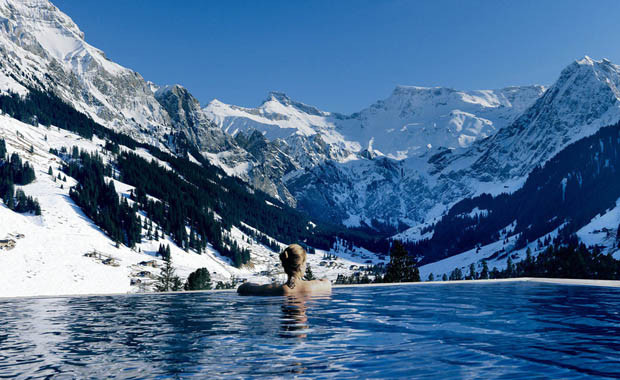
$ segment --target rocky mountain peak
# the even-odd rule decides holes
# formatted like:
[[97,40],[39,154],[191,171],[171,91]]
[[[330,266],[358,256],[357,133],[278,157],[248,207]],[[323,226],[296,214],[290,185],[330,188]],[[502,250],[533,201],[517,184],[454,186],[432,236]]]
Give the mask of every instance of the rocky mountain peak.
[[267,99],[263,102],[259,108],[265,110],[266,112],[279,111],[279,107],[274,107],[272,103],[276,103],[285,107],[289,107],[309,115],[318,116],[326,116],[330,113],[322,111],[317,108],[313,106],[308,105],[301,102],[295,101],[286,94],[282,92],[275,91],[271,91],[269,94]]
[[137,73],[108,60],[103,52],[84,41],[84,34],[70,18],[47,0],[0,0],[0,79],[7,84],[8,90],[26,93],[28,87],[52,92],[79,111],[87,114],[99,123],[132,136],[141,141],[157,144],[170,122],[168,116],[155,100],[152,87]]
[[288,95],[283,92],[275,91],[270,91],[267,98],[263,103],[274,100],[286,105],[288,105],[292,103],[291,99]]
[[620,68],[607,60],[594,60],[587,56],[570,64],[563,70],[555,83],[511,125],[501,130],[491,138],[478,144],[474,149],[482,154],[473,167],[478,174],[494,180],[501,180],[526,176],[535,166],[542,164],[572,142],[595,133],[599,128],[616,123],[620,118]]
[[32,26],[32,24],[45,24],[52,26],[69,34],[73,34],[79,38],[84,40],[84,34],[68,15],[63,13],[49,1],[45,0],[0,0],[0,15],[4,18],[19,21],[24,25]]

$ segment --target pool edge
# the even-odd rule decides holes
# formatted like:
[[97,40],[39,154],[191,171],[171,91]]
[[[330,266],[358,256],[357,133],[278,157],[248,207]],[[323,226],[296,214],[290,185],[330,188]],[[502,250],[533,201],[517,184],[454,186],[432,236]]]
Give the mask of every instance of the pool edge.
[[[569,279],[559,278],[540,278],[523,277],[523,278],[475,280],[441,281],[436,281],[388,283],[352,284],[343,284],[333,285],[333,288],[368,287],[403,286],[435,286],[461,284],[479,285],[484,284],[506,283],[515,282],[529,282],[559,285],[578,286],[586,286],[605,287],[620,288],[620,281],[614,280]],[[168,292],[120,293],[98,293],[76,294],[62,294],[11,296],[0,296],[0,301],[5,300],[26,298],[29,299],[52,298],[90,297],[103,296],[156,296],[176,294],[207,293],[236,293],[236,289],[222,289],[220,290],[184,291]]]

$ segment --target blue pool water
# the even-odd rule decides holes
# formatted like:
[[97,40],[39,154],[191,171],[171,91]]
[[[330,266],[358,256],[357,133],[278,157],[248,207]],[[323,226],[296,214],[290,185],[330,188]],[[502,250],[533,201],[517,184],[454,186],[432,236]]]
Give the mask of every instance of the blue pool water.
[[617,289],[525,283],[499,283],[495,284],[472,284],[339,288],[329,297],[304,299],[240,297],[233,293],[208,293],[108,296],[0,300],[0,378],[259,378],[430,378],[434,379],[489,378],[551,378],[620,377],[620,293]]

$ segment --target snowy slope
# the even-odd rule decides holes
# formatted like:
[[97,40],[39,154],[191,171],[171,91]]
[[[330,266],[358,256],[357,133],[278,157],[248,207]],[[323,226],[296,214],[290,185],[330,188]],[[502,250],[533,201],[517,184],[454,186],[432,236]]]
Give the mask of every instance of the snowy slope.
[[602,248],[602,252],[606,254],[611,253],[616,259],[620,259],[619,233],[620,219],[620,199],[617,200],[615,207],[602,214],[597,215],[586,225],[577,232],[578,239],[590,247],[596,245]]
[[[526,252],[529,247],[532,253],[532,257],[535,257],[547,247],[539,246],[537,241],[532,242],[520,249],[513,249],[518,236],[507,233],[498,241],[466,251],[439,261],[424,265],[419,268],[421,279],[426,282],[429,278],[429,274],[433,274],[435,281],[440,281],[444,274],[449,278],[451,272],[457,268],[461,269],[464,276],[468,276],[470,269],[470,265],[474,264],[476,273],[480,273],[482,269],[482,260],[487,261],[488,270],[491,271],[496,267],[499,271],[506,269],[508,258],[512,258],[513,264],[526,258]],[[544,241],[547,238],[551,239],[556,238],[559,228],[551,232],[540,237],[538,240]]]
[[[232,277],[261,282],[266,282],[284,277],[281,269],[277,269],[278,255],[235,228],[229,232],[239,245],[250,249],[252,259],[248,266],[240,269],[233,267],[229,260],[208,246],[206,253],[186,252],[177,246],[168,238],[158,241],[144,239],[134,250],[121,245],[119,249],[99,228],[90,221],[68,196],[69,187],[76,183],[72,178],[67,177],[67,182],[56,180],[48,174],[48,167],[52,167],[54,176],[58,175],[59,158],[49,153],[49,148],[56,148],[77,146],[84,150],[106,154],[102,147],[103,141],[96,139],[91,141],[55,127],[34,126],[17,121],[5,115],[0,115],[0,137],[5,139],[9,153],[15,152],[34,166],[37,178],[34,182],[22,187],[26,194],[37,198],[41,204],[42,216],[19,214],[9,210],[0,200],[0,239],[13,239],[16,243],[15,248],[8,250],[0,249],[0,297],[7,296],[76,294],[144,291],[151,289],[152,280],[140,272],[151,272],[153,277],[159,273],[159,269],[141,265],[140,262],[154,260],[161,265],[161,261],[155,255],[160,243],[171,245],[172,263],[183,280],[196,268],[205,267],[211,272],[213,281],[231,281]],[[316,276],[335,279],[339,273],[352,274],[351,265],[360,265],[369,257],[342,255],[332,267],[319,266],[322,254],[309,255],[309,262]],[[119,266],[104,265],[99,259],[83,256],[96,250],[103,258],[111,257]],[[120,195],[128,197],[131,187],[115,180],[115,186]],[[130,284],[132,280],[142,280],[142,284]],[[137,154],[150,156],[140,149]],[[32,144],[35,153],[28,153]]]

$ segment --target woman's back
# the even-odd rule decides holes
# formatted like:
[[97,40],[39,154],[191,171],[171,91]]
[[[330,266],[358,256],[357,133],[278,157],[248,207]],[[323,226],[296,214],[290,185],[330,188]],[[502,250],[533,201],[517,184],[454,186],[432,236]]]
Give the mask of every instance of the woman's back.
[[237,290],[240,295],[269,295],[273,296],[282,295],[305,294],[316,293],[327,293],[331,292],[331,285],[330,281],[326,279],[306,281],[302,279],[306,269],[306,252],[302,247],[296,244],[292,244],[285,249],[280,255],[283,268],[288,277],[287,281],[284,285],[273,284],[261,285],[250,283],[242,284]]
[[282,295],[307,294],[320,294],[331,293],[331,285],[330,281],[326,279],[308,281],[300,280],[296,281],[295,285],[292,289],[288,284],[278,285],[280,284],[270,284],[262,285],[250,283],[243,283],[236,291],[241,295],[277,296]]
[[327,279],[322,279],[320,280],[316,280],[306,281],[302,280],[296,282],[296,286],[292,289],[287,285],[282,285],[283,290],[285,295],[293,294],[306,293],[324,293],[331,292],[331,282]]

